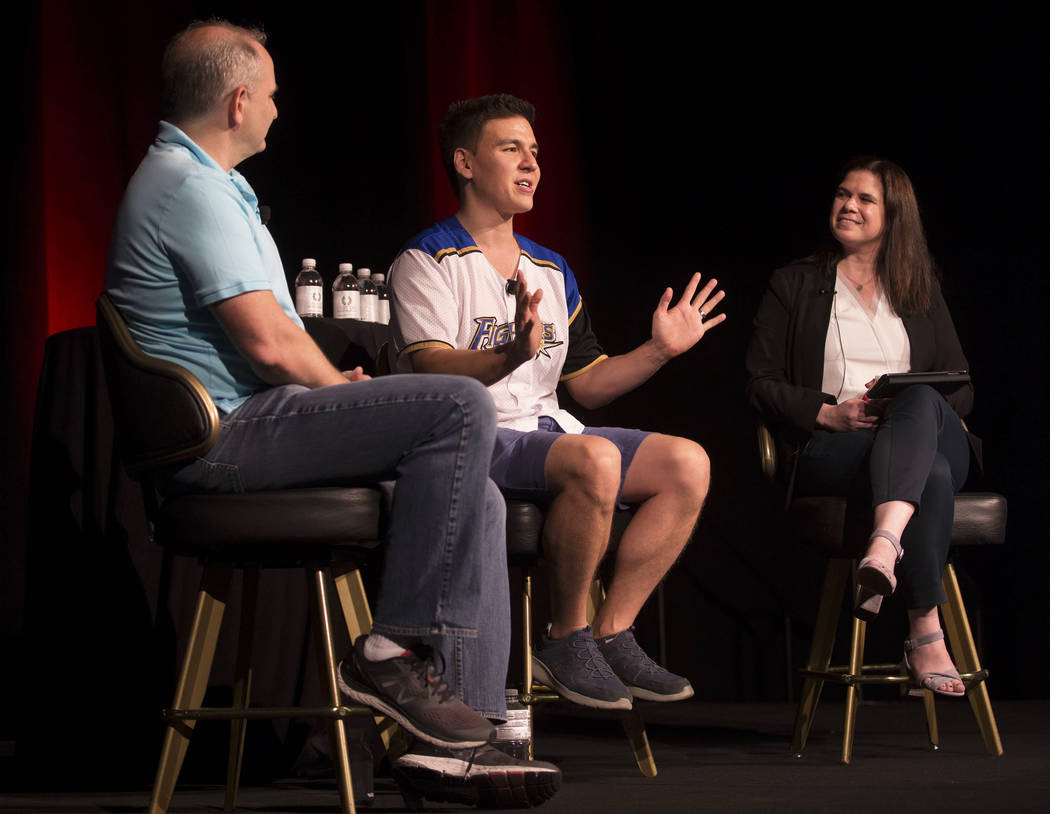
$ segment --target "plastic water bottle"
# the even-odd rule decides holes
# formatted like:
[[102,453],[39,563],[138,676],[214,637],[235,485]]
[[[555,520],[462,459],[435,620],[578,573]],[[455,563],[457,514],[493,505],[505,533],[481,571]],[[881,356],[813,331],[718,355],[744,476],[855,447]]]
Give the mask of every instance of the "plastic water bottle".
[[358,273],[360,300],[360,320],[367,322],[377,323],[378,301],[375,285],[371,279],[370,268],[359,268]]
[[297,314],[301,317],[323,317],[323,281],[316,268],[316,260],[312,258],[303,258],[302,267],[295,280],[295,306]]
[[382,273],[376,273],[373,278],[375,286],[377,299],[377,322],[384,325],[389,325],[390,321],[390,308],[388,288],[385,283],[385,275]]
[[352,272],[353,268],[352,263],[339,263],[339,275],[332,285],[333,299],[333,316],[337,319],[360,319],[360,298],[358,281]]
[[524,760],[529,759],[529,746],[531,738],[531,718],[529,709],[518,700],[518,690],[507,688],[506,693],[507,718],[505,723],[497,726],[495,737],[492,741],[492,745],[509,755]]

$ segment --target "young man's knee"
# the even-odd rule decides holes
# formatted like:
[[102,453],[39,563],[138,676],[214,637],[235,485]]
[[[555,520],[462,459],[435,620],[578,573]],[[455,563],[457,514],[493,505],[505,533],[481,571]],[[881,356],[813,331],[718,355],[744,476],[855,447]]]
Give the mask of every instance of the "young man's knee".
[[685,438],[673,437],[669,443],[664,464],[670,488],[687,495],[701,504],[706,497],[710,483],[710,460],[705,450],[697,443]]
[[584,491],[594,499],[603,503],[614,502],[620,489],[621,468],[621,455],[615,444],[600,436],[568,435],[559,439],[552,448],[548,461],[548,481],[562,490],[570,486]]

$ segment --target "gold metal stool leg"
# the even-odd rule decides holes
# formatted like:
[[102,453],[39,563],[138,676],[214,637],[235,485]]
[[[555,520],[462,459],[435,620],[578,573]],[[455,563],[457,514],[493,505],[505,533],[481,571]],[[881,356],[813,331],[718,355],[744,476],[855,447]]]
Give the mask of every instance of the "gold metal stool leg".
[[[828,559],[806,670],[827,671],[831,659],[842,601],[852,562],[844,559]],[[792,754],[799,758],[807,741],[824,682],[821,678],[804,677],[796,714],[792,744]]]
[[[620,721],[639,769],[645,777],[655,777],[658,772],[645,729],[644,722],[637,710],[633,709],[620,715]],[[601,579],[597,578],[592,581],[587,598],[587,618],[590,623],[605,599],[605,590]]]
[[[260,571],[259,566],[250,566],[243,569],[241,620],[238,642],[238,651],[235,669],[232,706],[236,709],[247,709],[249,705],[252,674],[252,657]],[[243,759],[247,719],[240,718],[231,720],[231,726],[224,812],[235,811]]]
[[372,616],[365,592],[360,571],[355,563],[335,563],[331,567],[337,594],[345,623],[352,643],[360,636],[371,632]]
[[[206,690],[227,599],[232,570],[229,565],[208,565],[203,574],[194,617],[173,703],[173,709],[187,709],[200,707]],[[166,730],[162,750],[149,808],[150,814],[164,814],[169,806],[174,787],[186,753],[195,722],[191,720],[169,721]]]
[[633,709],[622,713],[620,721],[631,748],[638,767],[642,774],[647,777],[655,777],[658,772],[648,739],[643,720],[638,712]]
[[[948,600],[941,608],[948,637],[957,666],[962,673],[974,673],[982,670],[969,623],[967,618],[954,568],[948,562],[942,576],[942,584]],[[985,681],[981,679],[968,688],[967,694],[970,705],[976,719],[988,754],[998,756],[1003,755],[1003,748]]]
[[529,760],[534,759],[535,719],[532,702],[533,688],[532,653],[532,619],[531,615],[532,599],[532,576],[528,569],[522,568],[522,587],[521,600],[522,658],[523,692],[520,700],[528,707],[530,719],[529,724],[529,738],[527,756]]
[[933,692],[927,689],[923,695],[924,710],[927,726],[928,736],[931,746],[935,751],[939,750],[939,736],[936,713],[935,700],[935,696]]
[[587,597],[586,612],[586,617],[589,623],[593,622],[594,617],[598,609],[603,603],[605,599],[605,593],[603,584],[601,580],[597,578],[592,581]]
[[[334,708],[342,706],[336,675],[336,665],[332,642],[328,595],[325,570],[319,565],[313,564],[307,568],[307,576],[312,602],[315,642],[322,693],[329,705]],[[345,728],[342,718],[332,718],[329,723],[333,763],[339,785],[343,814],[356,814]]]
[[[355,563],[334,563],[331,567],[337,594],[351,644],[360,636],[371,632],[373,619],[363,584],[360,570]],[[385,749],[390,755],[392,743],[398,731],[397,723],[385,716],[377,715],[374,719]]]
[[[846,687],[846,700],[841,762],[847,765],[851,762],[857,710],[859,702],[859,685],[851,680]],[[849,671],[849,677],[860,677],[863,670],[864,645],[866,629],[866,622],[853,616],[852,624]]]

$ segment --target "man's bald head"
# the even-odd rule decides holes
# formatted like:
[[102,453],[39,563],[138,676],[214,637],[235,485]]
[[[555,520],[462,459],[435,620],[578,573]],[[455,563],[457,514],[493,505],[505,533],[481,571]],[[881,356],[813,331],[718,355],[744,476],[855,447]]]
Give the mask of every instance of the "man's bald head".
[[163,104],[162,118],[175,124],[193,120],[212,112],[235,89],[243,85],[253,91],[260,64],[260,52],[267,35],[261,30],[240,27],[218,19],[193,23],[173,38],[166,49],[162,62]]

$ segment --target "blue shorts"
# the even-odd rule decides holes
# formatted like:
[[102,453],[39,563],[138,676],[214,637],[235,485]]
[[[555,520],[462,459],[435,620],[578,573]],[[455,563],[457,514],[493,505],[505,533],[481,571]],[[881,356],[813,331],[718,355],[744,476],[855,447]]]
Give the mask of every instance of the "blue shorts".
[[[565,433],[553,418],[544,416],[539,419],[539,429],[534,431],[522,431],[498,427],[489,476],[498,486],[522,498],[529,498],[529,493],[546,492],[545,462],[552,444]],[[622,491],[625,476],[640,445],[652,433],[636,429],[600,427],[586,427],[582,434],[602,437],[612,442],[620,452],[621,460],[620,490]]]

